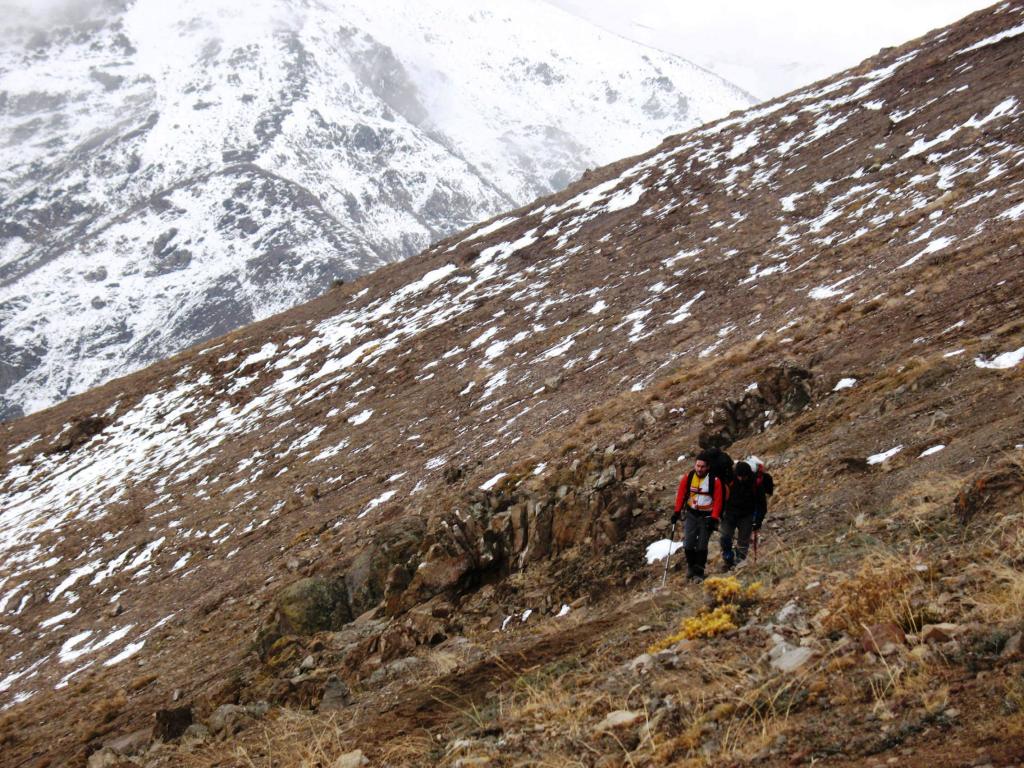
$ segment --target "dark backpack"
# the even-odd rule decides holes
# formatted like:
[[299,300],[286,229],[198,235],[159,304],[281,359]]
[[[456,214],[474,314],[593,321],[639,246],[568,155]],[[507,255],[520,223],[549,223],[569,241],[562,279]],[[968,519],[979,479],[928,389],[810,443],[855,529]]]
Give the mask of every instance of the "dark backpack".
[[705,452],[710,469],[710,474],[720,480],[725,487],[729,487],[735,478],[734,469],[734,463],[731,457],[723,450],[716,448],[706,450]]

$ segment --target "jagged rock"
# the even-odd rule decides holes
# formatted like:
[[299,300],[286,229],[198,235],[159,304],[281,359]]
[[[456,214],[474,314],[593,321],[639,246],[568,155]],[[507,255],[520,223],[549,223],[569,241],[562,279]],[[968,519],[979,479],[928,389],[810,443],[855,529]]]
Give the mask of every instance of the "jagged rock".
[[208,720],[207,725],[212,735],[227,738],[243,730],[255,720],[264,716],[270,708],[264,703],[244,705],[226,704],[220,706],[213,712]]
[[863,633],[861,637],[861,646],[864,652],[882,655],[889,655],[895,652],[900,647],[905,646],[907,641],[905,633],[899,626],[892,622],[885,622],[869,626]]
[[370,763],[361,750],[357,749],[344,754],[337,758],[330,768],[362,768]]
[[609,713],[594,729],[594,733],[599,733],[616,730],[633,726],[644,717],[644,713],[639,711],[621,710],[617,710]]
[[324,690],[318,709],[319,712],[325,712],[338,711],[348,706],[351,702],[351,693],[347,685],[337,675],[333,675],[327,679]]
[[311,654],[305,657],[301,663],[299,669],[304,672],[314,669],[316,665],[315,657]]
[[544,379],[543,384],[546,393],[556,392],[561,386],[564,377],[560,374],[559,375],[550,377]]
[[373,540],[358,553],[346,570],[344,580],[352,615],[357,616],[386,599],[389,589],[393,590],[400,578],[399,573],[409,579],[407,566],[421,546],[427,528],[423,519],[415,515],[405,515],[374,532]]
[[153,740],[171,741],[179,738],[193,722],[193,716],[191,707],[179,707],[168,709],[161,709],[154,713],[154,725],[152,731]]
[[952,623],[943,623],[937,624],[925,625],[922,629],[920,635],[921,642],[926,644],[939,643],[945,643],[957,637],[963,630],[962,626]]
[[119,755],[126,756],[130,756],[139,754],[147,749],[152,740],[152,731],[148,728],[143,728],[116,738],[106,743],[104,746]]

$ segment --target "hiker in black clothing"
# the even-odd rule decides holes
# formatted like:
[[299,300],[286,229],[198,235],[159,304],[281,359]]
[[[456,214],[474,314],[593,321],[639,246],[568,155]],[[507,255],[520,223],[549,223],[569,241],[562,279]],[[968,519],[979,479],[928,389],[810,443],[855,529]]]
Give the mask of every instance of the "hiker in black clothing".
[[[759,492],[756,483],[755,475],[749,464],[741,461],[735,465],[734,478],[720,527],[720,543],[725,571],[730,570],[738,563],[746,559],[754,523]],[[734,535],[737,539],[735,550],[733,546]]]
[[760,531],[767,513],[768,497],[774,494],[774,482],[772,476],[765,468],[764,462],[755,456],[752,456],[745,461],[754,471],[755,497],[753,524],[752,531]]

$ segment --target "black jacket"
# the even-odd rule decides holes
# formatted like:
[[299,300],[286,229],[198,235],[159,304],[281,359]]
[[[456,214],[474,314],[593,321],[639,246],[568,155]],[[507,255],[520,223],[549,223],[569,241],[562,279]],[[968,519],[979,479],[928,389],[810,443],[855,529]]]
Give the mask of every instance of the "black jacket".
[[727,513],[732,517],[742,517],[754,514],[757,504],[759,493],[754,481],[754,477],[752,476],[745,482],[738,477],[733,482],[727,505]]

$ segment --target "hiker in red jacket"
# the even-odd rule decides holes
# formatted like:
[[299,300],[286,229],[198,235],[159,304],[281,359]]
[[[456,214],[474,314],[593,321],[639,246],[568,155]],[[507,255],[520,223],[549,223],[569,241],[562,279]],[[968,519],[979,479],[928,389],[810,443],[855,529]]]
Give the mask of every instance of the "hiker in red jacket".
[[671,520],[674,526],[680,519],[681,514],[685,509],[684,530],[684,550],[687,562],[687,577],[694,580],[703,580],[708,554],[708,545],[711,535],[717,528],[722,512],[725,496],[725,491],[722,481],[710,473],[709,456],[703,452],[697,456],[693,469],[681,479]]

